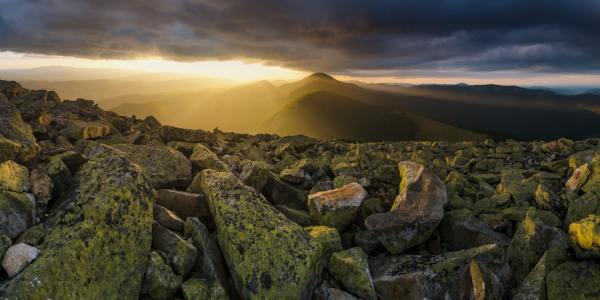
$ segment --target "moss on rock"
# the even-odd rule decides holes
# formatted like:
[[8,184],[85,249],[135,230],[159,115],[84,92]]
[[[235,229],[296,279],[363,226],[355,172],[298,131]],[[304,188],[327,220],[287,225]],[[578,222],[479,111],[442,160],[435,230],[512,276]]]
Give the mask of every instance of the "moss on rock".
[[250,299],[306,299],[311,296],[320,272],[321,246],[300,226],[290,221],[282,214],[276,210],[261,196],[254,189],[242,184],[233,174],[204,169],[201,173],[201,185],[209,201],[209,205],[217,226],[219,243],[233,276],[237,289],[243,297]]
[[332,254],[328,266],[329,272],[351,292],[363,298],[371,300],[377,299],[370,273],[368,264],[367,255],[361,248],[356,247]]
[[546,291],[548,300],[554,300],[571,299],[575,300],[592,299],[600,299],[600,269],[600,264],[593,261],[585,261],[579,262],[569,261],[558,266],[546,276]]
[[152,216],[150,206],[155,197],[155,193],[140,170],[128,162],[125,158],[106,147],[103,156],[102,151],[90,161],[81,167],[75,178],[76,183],[61,201],[61,209],[53,211],[49,219],[51,228],[40,248],[41,254],[39,258],[8,283],[5,292],[13,299],[83,299],[138,298],[141,282],[150,249]]

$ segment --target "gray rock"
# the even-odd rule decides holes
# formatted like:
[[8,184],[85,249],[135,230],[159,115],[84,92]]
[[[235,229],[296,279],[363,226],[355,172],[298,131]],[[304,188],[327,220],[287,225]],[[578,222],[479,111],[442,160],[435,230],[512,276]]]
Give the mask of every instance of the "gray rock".
[[174,274],[171,268],[157,252],[152,251],[145,269],[144,278],[142,285],[141,293],[147,295],[154,300],[168,300],[173,299],[174,295],[181,285],[183,280],[182,277]]
[[174,212],[178,216],[183,219],[190,217],[205,217],[209,215],[209,208],[205,196],[200,193],[191,193],[175,190],[163,189],[161,190],[157,190],[157,201],[156,203]]
[[175,272],[177,274],[185,277],[190,273],[196,261],[198,250],[190,243],[177,234],[165,228],[156,222],[153,222],[152,227],[152,244],[153,248],[165,253],[171,266]]
[[17,237],[36,222],[36,215],[35,200],[33,195],[25,193],[20,193],[0,191],[0,233],[6,234],[13,239]]
[[308,206],[310,214],[313,219],[317,224],[333,227],[341,231],[355,219],[359,208],[368,193],[364,189],[359,183],[351,183],[337,189],[317,193],[308,195]]
[[401,178],[399,195],[395,200],[390,211],[386,213],[379,213],[368,216],[365,220],[366,229],[377,231],[379,240],[389,252],[395,254],[400,253],[427,240],[441,221],[444,215],[443,208],[447,200],[447,195],[444,183],[430,171],[420,164],[405,161],[398,164]]
[[153,207],[153,214],[154,220],[158,222],[161,225],[166,228],[182,234],[185,222],[180,218],[173,212],[159,205],[155,204]]
[[30,126],[23,121],[20,113],[13,104],[8,101],[4,95],[0,94],[0,162],[8,160],[15,160],[21,162],[29,161],[38,155],[41,149],[37,143]]
[[34,260],[38,257],[40,251],[36,248],[23,243],[19,243],[10,247],[6,252],[2,261],[2,266],[7,273],[11,278],[17,275]]

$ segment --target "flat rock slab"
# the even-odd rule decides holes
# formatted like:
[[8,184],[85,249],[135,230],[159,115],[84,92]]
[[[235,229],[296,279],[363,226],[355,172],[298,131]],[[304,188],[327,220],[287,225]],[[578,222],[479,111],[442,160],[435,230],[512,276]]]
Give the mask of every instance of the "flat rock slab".
[[209,206],[214,217],[218,232],[218,240],[233,277],[237,289],[244,298],[251,299],[309,299],[317,282],[317,278],[320,273],[321,246],[299,225],[290,221],[281,213],[275,209],[254,189],[245,185],[231,173],[205,170],[201,173],[201,185],[209,201]]

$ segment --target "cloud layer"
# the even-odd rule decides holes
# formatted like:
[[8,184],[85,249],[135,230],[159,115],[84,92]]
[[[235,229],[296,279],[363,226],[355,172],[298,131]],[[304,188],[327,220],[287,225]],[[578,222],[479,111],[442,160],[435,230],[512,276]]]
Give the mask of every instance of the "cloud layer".
[[600,73],[600,0],[504,0],[492,1],[470,0],[375,0],[371,1],[357,0],[263,0],[259,1],[241,0],[102,0],[0,0],[0,50],[99,58],[127,58],[143,56],[159,56],[173,60],[236,59],[255,60],[310,71],[344,72],[360,70],[387,70],[391,73],[422,72],[441,70],[454,70],[466,72],[516,70],[525,70],[529,72]]

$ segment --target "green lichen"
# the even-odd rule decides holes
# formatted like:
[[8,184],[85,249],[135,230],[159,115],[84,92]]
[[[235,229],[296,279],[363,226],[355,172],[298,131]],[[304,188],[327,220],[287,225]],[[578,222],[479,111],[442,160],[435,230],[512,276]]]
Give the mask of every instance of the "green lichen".
[[75,177],[76,183],[62,202],[66,209],[53,211],[49,219],[52,223],[52,228],[39,248],[42,254],[18,276],[14,278],[8,283],[4,296],[10,299],[115,299],[138,298],[141,282],[150,249],[152,215],[149,202],[154,202],[155,193],[139,170],[117,154],[113,153],[106,156],[101,155],[82,166]]
[[171,268],[158,253],[153,251],[150,255],[147,266],[146,266],[144,278],[142,286],[142,294],[148,295],[154,300],[166,300],[173,299],[175,293],[182,283],[182,277],[174,274]]
[[311,226],[305,228],[308,233],[316,240],[319,242],[322,247],[325,260],[326,262],[332,253],[337,252],[342,250],[341,238],[339,232],[334,228],[329,227],[325,226]]
[[196,278],[191,278],[182,285],[181,289],[185,300],[224,300],[228,299],[225,291],[221,285],[217,281],[211,282],[204,279]]
[[304,299],[310,297],[320,272],[321,246],[302,227],[290,221],[266,202],[255,190],[242,184],[233,174],[204,169],[201,173],[201,185],[209,201],[209,206],[217,226],[219,243],[230,268],[235,283],[242,296],[249,299]]
[[356,247],[350,249],[332,254],[329,261],[328,268],[333,277],[340,282],[351,292],[365,299],[377,299],[370,273],[367,258],[367,254],[360,248]]
[[29,172],[27,168],[9,160],[0,164],[0,190],[18,192],[25,192],[31,190],[31,184],[29,174]]
[[573,242],[578,245],[581,249],[592,251],[600,255],[600,215],[589,215],[587,218],[580,220],[569,225],[569,233]]

